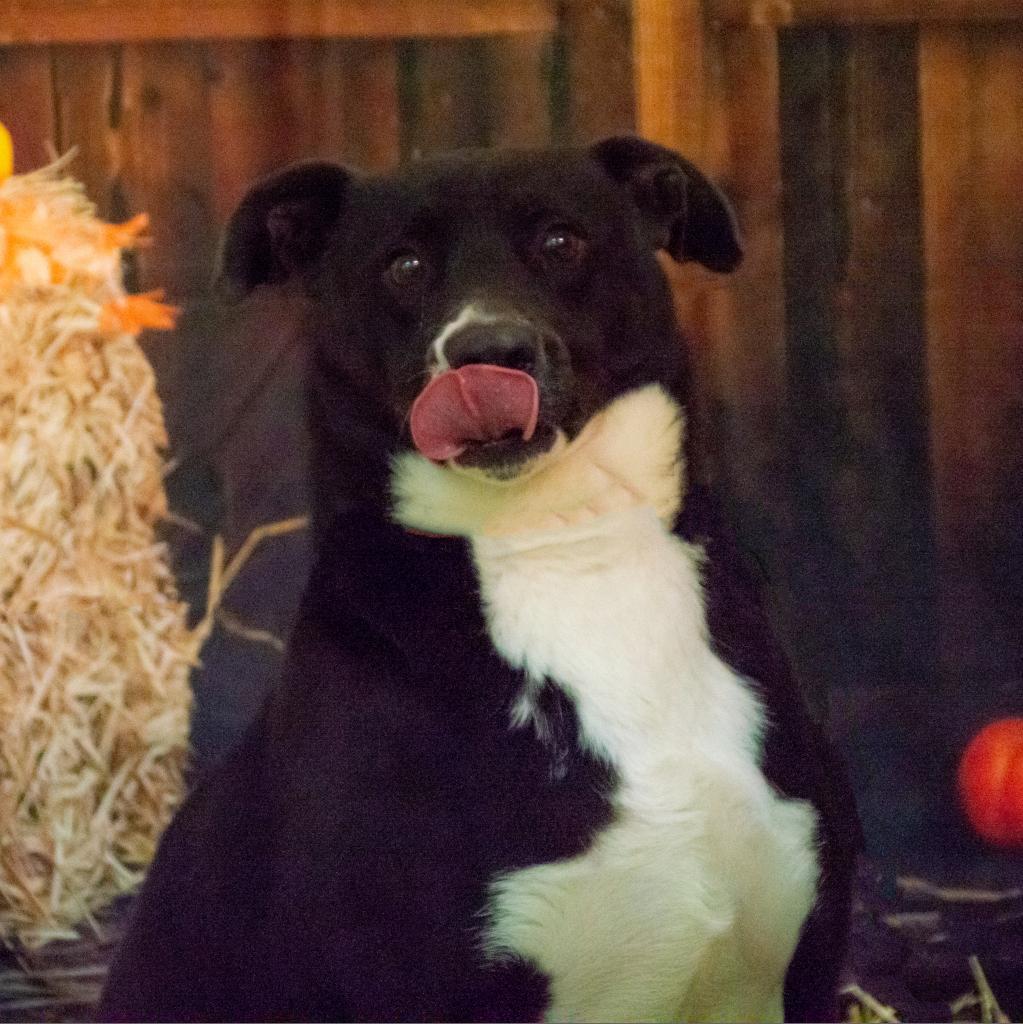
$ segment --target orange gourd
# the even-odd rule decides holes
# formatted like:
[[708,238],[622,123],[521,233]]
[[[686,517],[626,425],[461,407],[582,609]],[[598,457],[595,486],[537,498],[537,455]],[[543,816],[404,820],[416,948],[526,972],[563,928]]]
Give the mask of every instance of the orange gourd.
[[1003,718],[982,728],[967,745],[960,760],[958,775],[959,796],[965,813],[974,830],[980,837],[997,846],[1023,848],[1023,718]]

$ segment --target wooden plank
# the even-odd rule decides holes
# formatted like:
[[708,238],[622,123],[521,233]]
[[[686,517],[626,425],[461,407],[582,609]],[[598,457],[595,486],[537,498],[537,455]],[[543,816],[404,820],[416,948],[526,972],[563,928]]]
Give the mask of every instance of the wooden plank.
[[390,167],[398,160],[400,135],[396,46],[388,41],[299,40],[226,42],[209,45],[215,80],[211,93],[212,133],[218,144],[214,147],[215,209],[221,224],[254,180],[294,160],[311,158],[333,160],[369,170]]
[[842,524],[835,519],[835,486],[849,457],[847,425],[842,402],[836,332],[836,292],[842,243],[838,216],[841,198],[837,189],[842,153],[839,132],[844,122],[841,93],[834,92],[835,73],[844,58],[841,48],[826,32],[798,28],[779,37],[781,136],[785,244],[784,259],[786,343],[786,421],[792,532],[784,539],[792,567],[787,582],[804,611],[799,658],[812,674],[812,687],[819,695],[831,687],[855,685],[867,640],[858,629],[854,588],[855,566],[845,542]]
[[120,52],[116,46],[62,46],[53,48],[53,83],[58,131],[58,150],[64,154],[74,147],[77,153],[69,171],[84,184],[88,195],[96,205],[100,216],[112,220],[115,216],[115,183],[120,172],[120,149],[117,131],[120,114]]
[[700,0],[633,0],[633,64],[635,71],[637,122],[639,133],[648,138],[684,152],[699,163],[704,155],[706,121],[706,80],[703,12]]
[[51,54],[49,50],[31,47],[0,48],[0,120],[11,133],[14,147],[15,169],[19,174],[35,169],[49,162],[56,151],[57,135],[54,112]]
[[[736,328],[733,289],[735,278],[716,276],[695,263],[677,265],[662,253],[661,265],[672,287],[677,314],[687,348],[693,384],[690,401],[688,430],[692,439],[689,470],[693,477],[728,492],[738,473],[731,457],[734,422],[730,416],[735,407],[734,382],[729,356],[734,347]],[[730,152],[719,144],[729,131],[728,82],[723,63],[723,40],[717,32],[699,40],[702,108],[695,112],[689,127],[678,134],[691,134],[691,140],[676,143],[674,147],[699,164],[702,170],[723,185],[730,172]]]
[[[712,60],[718,56],[714,51],[708,56],[701,0],[633,0],[633,44],[637,129],[641,135],[684,154],[707,173],[717,176],[723,169],[720,137],[712,137],[712,126],[720,127],[721,121],[710,117],[710,84],[717,79]],[[677,265],[666,259],[661,262],[671,283],[681,323],[691,333],[696,350],[727,327],[722,326],[724,292],[719,279],[695,264]]]
[[922,701],[935,700],[937,634],[928,434],[921,218],[916,30],[901,27],[861,30],[849,35],[842,80],[845,119],[836,315],[837,365],[848,449],[833,491],[834,516],[856,569],[848,588],[859,593],[855,606],[866,649],[861,675],[874,683],[920,692]]
[[249,186],[257,179],[299,158],[327,155],[319,151],[317,136],[341,140],[342,118],[340,105],[320,103],[319,89],[322,67],[320,40],[273,40],[269,41],[235,41],[211,43],[207,50],[212,80],[210,92],[210,131],[217,144],[212,149],[214,209],[218,223],[223,224]]
[[793,534],[785,426],[786,358],[778,36],[772,28],[728,27],[708,33],[709,104],[707,137],[710,160],[726,184],[741,227],[745,256],[739,271],[727,278],[717,278],[702,300],[704,337],[695,347],[693,362],[697,378],[698,437],[706,464],[703,476],[712,479],[746,550],[765,571],[773,623],[793,657],[794,666],[809,697],[822,709],[826,701],[827,682],[817,665],[804,656],[805,612],[787,542]]
[[[137,289],[165,288],[169,300],[188,308],[209,289],[216,239],[212,194],[211,133],[209,111],[210,66],[204,50],[194,44],[125,46],[122,57],[122,101],[118,135],[122,154],[121,172],[114,184],[114,205],[123,218],[144,211],[150,215],[150,245],[139,251],[127,269],[128,285]],[[181,438],[182,424],[192,430],[197,357],[190,347],[190,334],[180,329],[171,335],[151,335],[144,346],[154,369],[172,438]],[[183,454],[175,444],[175,455]]]
[[[716,169],[708,165],[708,70],[706,62],[703,18],[699,0],[633,0],[633,63],[634,67],[637,129],[640,135],[680,152],[712,174]],[[707,310],[698,311],[702,290],[714,280],[693,263],[681,267],[664,258],[662,265],[671,282],[681,323],[692,332],[696,344],[706,341],[711,315]]]
[[551,144],[551,99],[549,89],[550,39],[548,35],[524,35],[490,40],[484,44],[486,73],[489,90],[489,145],[505,147],[537,147]]
[[209,97],[213,74],[205,49],[193,44],[125,46],[123,56],[123,122],[122,126],[123,168],[120,184],[126,214],[145,210],[150,215],[152,244],[141,253],[139,285],[144,288],[165,287],[171,299],[180,301],[205,292],[210,278],[216,231],[212,199],[212,136]]
[[991,22],[1023,19],[1023,0],[708,0],[708,13],[712,19],[738,24],[785,26],[798,25],[849,25],[950,22]]
[[557,22],[554,0],[369,0],[204,0],[35,0],[0,0],[0,44],[33,43],[78,43],[302,37],[370,38],[459,37],[514,33],[553,32]]
[[737,405],[751,410],[769,410],[783,400],[785,363],[783,272],[783,232],[778,49],[777,34],[771,29],[730,29],[722,33],[724,87],[720,108],[727,130],[727,185],[741,227],[745,258],[731,285],[736,300],[735,331],[730,332],[728,350],[722,361],[721,375],[734,374],[729,383]]
[[[696,0],[633,0],[633,59],[637,128],[640,134],[680,152],[718,180],[726,168],[726,155],[721,143],[725,119],[721,107],[720,51],[716,39],[706,40],[701,4]],[[672,287],[677,313],[689,350],[695,385],[691,411],[693,434],[703,434],[709,441],[694,441],[692,473],[699,479],[710,480],[718,477],[720,449],[709,442],[719,377],[714,362],[729,334],[731,318],[726,281],[694,263],[679,265],[664,256],[660,262]]]
[[[401,153],[401,140],[398,57],[396,44],[389,41],[361,41],[344,45],[343,61],[331,63],[336,72],[330,80],[339,85],[346,115],[343,130],[343,150],[345,159],[364,169],[372,171],[386,170],[398,163]],[[331,94],[328,88],[324,93],[325,102],[331,102]],[[365,116],[367,111],[372,111],[372,117]]]
[[487,145],[491,124],[485,50],[474,40],[432,40],[407,44],[404,52],[407,63],[407,87],[404,97],[402,150],[405,158],[412,159],[454,149]]
[[1020,260],[1023,214],[1019,190],[1023,175],[1023,27],[1007,29],[933,27],[921,32],[920,83],[927,290],[926,301],[933,471],[940,571],[942,673],[949,718],[964,735],[983,716],[1010,709],[1023,677],[1019,625],[1023,618],[1023,530],[1023,350],[1023,264]]
[[632,133],[636,127],[636,107],[633,84],[632,22],[628,5],[620,0],[569,0],[563,6],[560,27],[560,40],[566,66],[567,90],[566,140],[578,144],[586,144],[612,135]]
[[745,255],[740,269],[729,279],[716,279],[720,314],[709,346],[711,393],[720,405],[712,416],[719,481],[735,507],[737,518],[750,542],[767,561],[786,518],[787,501],[779,459],[783,449],[782,415],[785,395],[785,319],[783,277],[783,240],[777,35],[770,29],[729,29],[719,34],[720,59],[710,64],[718,69],[712,117],[724,129],[726,153],[713,161],[721,167],[741,227]]

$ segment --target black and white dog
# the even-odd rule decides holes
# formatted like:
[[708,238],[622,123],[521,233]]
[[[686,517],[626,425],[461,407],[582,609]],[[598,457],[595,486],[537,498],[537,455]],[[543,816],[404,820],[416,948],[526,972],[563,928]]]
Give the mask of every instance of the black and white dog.
[[858,825],[842,774],[803,705],[755,592],[709,496],[687,480],[686,363],[657,249],[725,273],[742,259],[733,218],[721,194],[690,164],[666,148],[622,137],[586,149],[450,156],[370,178],[322,162],[297,166],[255,187],[230,221],[222,258],[223,282],[238,295],[295,279],[306,295],[316,561],[279,686],[240,746],[187,801],[165,836],[104,995],[101,1018],[139,1020],[299,1020],[622,1021],[824,1019],[833,1014],[845,942]]

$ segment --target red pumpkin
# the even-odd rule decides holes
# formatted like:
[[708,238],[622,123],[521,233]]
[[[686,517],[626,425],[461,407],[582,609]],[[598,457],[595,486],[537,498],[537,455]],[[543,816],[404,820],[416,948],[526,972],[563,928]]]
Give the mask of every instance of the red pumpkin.
[[1004,847],[1023,847],[1023,718],[1005,718],[985,726],[971,739],[961,758],[958,775],[959,795],[966,815],[976,833],[990,843]]

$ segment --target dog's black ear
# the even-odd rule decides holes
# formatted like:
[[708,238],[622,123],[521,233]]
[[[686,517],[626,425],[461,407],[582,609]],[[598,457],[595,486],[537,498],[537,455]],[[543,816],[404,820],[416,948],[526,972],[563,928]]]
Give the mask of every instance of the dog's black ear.
[[666,250],[678,262],[693,260],[716,272],[732,272],[741,262],[743,254],[736,219],[729,203],[721,191],[691,163],[671,150],[639,138],[615,137],[593,145],[591,153],[613,178],[628,188],[641,213],[653,244]]
[[340,216],[351,175],[339,165],[323,162],[305,162],[288,168],[254,185],[229,220],[225,231],[215,281],[221,293],[232,300],[242,298],[259,285],[281,282],[311,264],[323,251],[330,233]]

